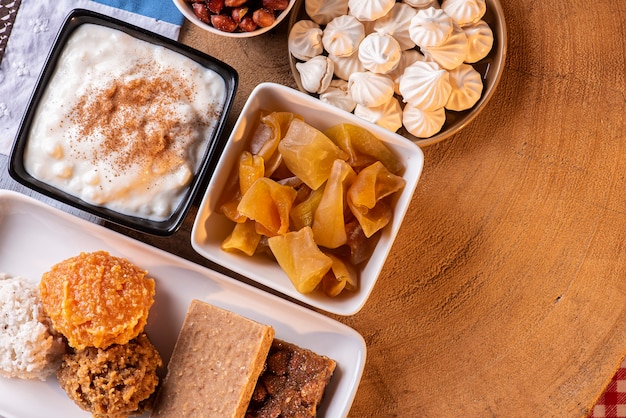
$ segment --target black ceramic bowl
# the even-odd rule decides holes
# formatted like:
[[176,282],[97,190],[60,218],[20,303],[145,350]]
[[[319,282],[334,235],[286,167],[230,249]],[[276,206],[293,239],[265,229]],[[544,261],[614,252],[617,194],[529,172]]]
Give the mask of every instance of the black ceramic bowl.
[[[76,9],[68,15],[58,34],[32,95],[29,105],[24,115],[10,156],[9,173],[18,182],[38,192],[102,218],[113,223],[151,234],[165,236],[173,234],[181,225],[200,189],[211,174],[224,144],[222,135],[238,84],[238,74],[233,68],[215,58],[165,37],[110,17],[86,10]],[[217,121],[204,148],[201,152],[202,156],[184,190],[182,199],[167,218],[156,220],[140,216],[128,215],[99,205],[90,203],[36,178],[28,172],[25,166],[25,152],[33,122],[48,85],[53,76],[64,47],[76,29],[84,24],[96,24],[122,32],[140,40],[168,49],[188,58],[213,71],[223,79],[226,93],[221,110],[216,112]]]

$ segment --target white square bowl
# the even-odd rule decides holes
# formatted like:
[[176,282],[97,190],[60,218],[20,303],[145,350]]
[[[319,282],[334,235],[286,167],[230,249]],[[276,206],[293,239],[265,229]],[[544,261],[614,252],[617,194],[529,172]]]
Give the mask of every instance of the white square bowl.
[[[411,141],[316,99],[295,89],[272,83],[262,83],[255,88],[246,102],[221,155],[200,206],[192,229],[191,242],[194,249],[201,255],[215,263],[305,304],[334,314],[346,316],[355,314],[363,307],[377,280],[392,246],[410,203],[423,167],[424,158],[421,149]],[[406,184],[396,200],[392,221],[382,230],[380,238],[370,258],[360,269],[359,286],[355,292],[345,291],[336,297],[332,298],[318,291],[308,294],[299,293],[277,263],[269,257],[262,255],[251,256],[222,250],[221,243],[232,231],[233,223],[219,212],[218,201],[242,152],[246,149],[248,140],[257,125],[261,110],[268,112],[285,111],[301,115],[306,122],[318,129],[323,130],[340,123],[348,123],[362,126],[374,134],[388,146],[404,164],[405,170],[403,174]]]

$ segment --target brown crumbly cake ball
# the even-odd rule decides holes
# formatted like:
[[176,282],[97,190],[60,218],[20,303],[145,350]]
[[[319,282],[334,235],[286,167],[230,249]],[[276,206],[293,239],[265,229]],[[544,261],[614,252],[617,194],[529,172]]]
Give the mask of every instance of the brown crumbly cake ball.
[[65,355],[57,375],[60,385],[74,402],[81,408],[92,413],[95,418],[122,418],[143,413],[146,409],[150,409],[151,397],[159,382],[156,370],[163,365],[161,357],[145,334],[140,334],[137,338],[123,345],[112,345],[105,349],[90,347],[75,353]]
[[125,344],[142,332],[147,321],[148,313],[154,301],[155,283],[153,279],[146,277],[147,272],[134,265],[125,259],[112,256],[104,250],[90,253],[83,253],[54,265],[49,271],[43,274],[40,284],[41,299],[45,311],[50,318],[55,329],[66,337],[70,346],[78,350],[88,347],[105,348],[112,344]]
[[246,414],[246,418],[267,418],[288,417],[295,418],[316,417],[317,409],[323,397],[324,391],[331,378],[336,366],[336,362],[329,358],[275,338],[266,361],[265,369],[258,381]]

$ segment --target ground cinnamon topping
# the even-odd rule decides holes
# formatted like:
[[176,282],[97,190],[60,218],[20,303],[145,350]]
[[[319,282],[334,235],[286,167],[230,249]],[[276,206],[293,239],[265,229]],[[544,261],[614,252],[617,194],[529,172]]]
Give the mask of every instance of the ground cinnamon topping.
[[[203,123],[199,115],[181,115],[177,110],[176,103],[182,101],[192,101],[194,93],[193,86],[183,78],[166,72],[149,78],[135,78],[127,81],[123,79],[114,79],[112,84],[103,89],[93,88],[81,97],[69,113],[69,118],[78,128],[76,141],[95,141],[94,137],[100,137],[101,145],[93,148],[93,162],[105,160],[111,164],[114,173],[121,174],[129,167],[135,165],[143,166],[153,172],[162,173],[171,171],[185,160],[184,148],[176,141],[176,137],[192,135],[192,127]],[[181,119],[191,117],[198,119],[195,123],[181,123]]]

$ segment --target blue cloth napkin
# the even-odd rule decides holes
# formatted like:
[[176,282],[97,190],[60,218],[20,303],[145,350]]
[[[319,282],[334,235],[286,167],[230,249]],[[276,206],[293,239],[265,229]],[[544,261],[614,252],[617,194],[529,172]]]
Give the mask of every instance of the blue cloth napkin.
[[130,12],[149,17],[177,25],[182,25],[184,17],[176,7],[172,0],[93,0],[99,3],[129,11]]

